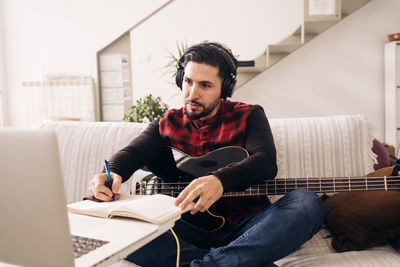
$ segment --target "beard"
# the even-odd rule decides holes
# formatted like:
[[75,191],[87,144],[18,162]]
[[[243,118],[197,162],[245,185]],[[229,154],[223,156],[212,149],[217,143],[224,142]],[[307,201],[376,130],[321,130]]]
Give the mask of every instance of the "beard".
[[[195,100],[186,100],[185,103],[186,111],[190,119],[191,118],[193,120],[197,120],[208,115],[216,109],[219,109],[220,99],[217,99],[216,101],[212,103],[208,106],[204,106],[206,105],[200,103]],[[199,107],[195,110],[189,109],[191,108],[186,106],[189,104],[195,104]]]

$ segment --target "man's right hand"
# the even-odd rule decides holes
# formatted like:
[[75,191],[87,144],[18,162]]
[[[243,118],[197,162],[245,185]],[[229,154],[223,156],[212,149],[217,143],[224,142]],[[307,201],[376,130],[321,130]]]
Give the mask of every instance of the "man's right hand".
[[107,201],[112,201],[113,192],[115,196],[115,200],[119,199],[120,198],[120,194],[116,192],[118,192],[122,182],[122,178],[118,174],[111,172],[110,173],[110,174],[112,182],[112,192],[108,186],[107,177],[106,173],[104,173],[96,174],[93,179],[90,180],[88,184],[89,191],[93,194],[95,198],[100,200]]

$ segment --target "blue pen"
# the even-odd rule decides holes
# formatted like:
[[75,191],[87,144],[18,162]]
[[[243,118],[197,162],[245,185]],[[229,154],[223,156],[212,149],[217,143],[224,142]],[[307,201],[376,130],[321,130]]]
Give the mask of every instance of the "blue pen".
[[[106,170],[107,178],[109,186],[109,187],[111,190],[112,192],[112,184],[109,168],[109,164],[107,160],[104,160],[105,170]],[[114,192],[112,198],[114,201],[115,199]]]

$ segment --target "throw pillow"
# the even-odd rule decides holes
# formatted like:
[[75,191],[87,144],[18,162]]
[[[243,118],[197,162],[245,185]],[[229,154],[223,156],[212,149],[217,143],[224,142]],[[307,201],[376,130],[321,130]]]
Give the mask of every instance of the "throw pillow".
[[377,164],[374,164],[373,168],[376,170],[386,167],[391,165],[391,161],[390,156],[387,150],[383,144],[376,139],[374,139],[373,142],[372,150],[377,156]]
[[325,200],[326,210],[326,224],[333,236],[332,245],[335,250],[339,252],[354,250],[360,250],[391,242],[400,236],[400,192],[389,190],[381,190],[377,191],[363,191],[339,193]]
[[[390,167],[385,167],[374,171],[366,175],[366,177],[378,177],[390,176],[394,175],[392,174],[394,170],[395,166],[388,166]],[[395,174],[394,176],[396,176]]]

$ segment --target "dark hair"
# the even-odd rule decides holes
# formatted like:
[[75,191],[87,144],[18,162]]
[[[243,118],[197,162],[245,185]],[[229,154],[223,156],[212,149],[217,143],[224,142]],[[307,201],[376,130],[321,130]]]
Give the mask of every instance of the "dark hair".
[[185,50],[184,54],[182,56],[179,60],[178,64],[178,68],[176,78],[176,83],[179,88],[182,88],[182,84],[184,75],[184,69],[188,62],[193,61],[191,62],[204,63],[216,67],[219,69],[218,75],[223,79],[222,87],[221,98],[225,99],[231,96],[234,86],[236,82],[237,68],[238,62],[234,56],[229,48],[217,42],[212,42],[204,41],[204,42],[194,45]]
[[238,63],[236,59],[232,54],[231,50],[227,47],[217,42],[210,42],[206,41],[192,46],[187,49],[182,57],[182,66],[185,67],[189,61],[200,63],[204,63],[219,68],[219,76],[223,79],[232,75],[236,76],[236,71]]

